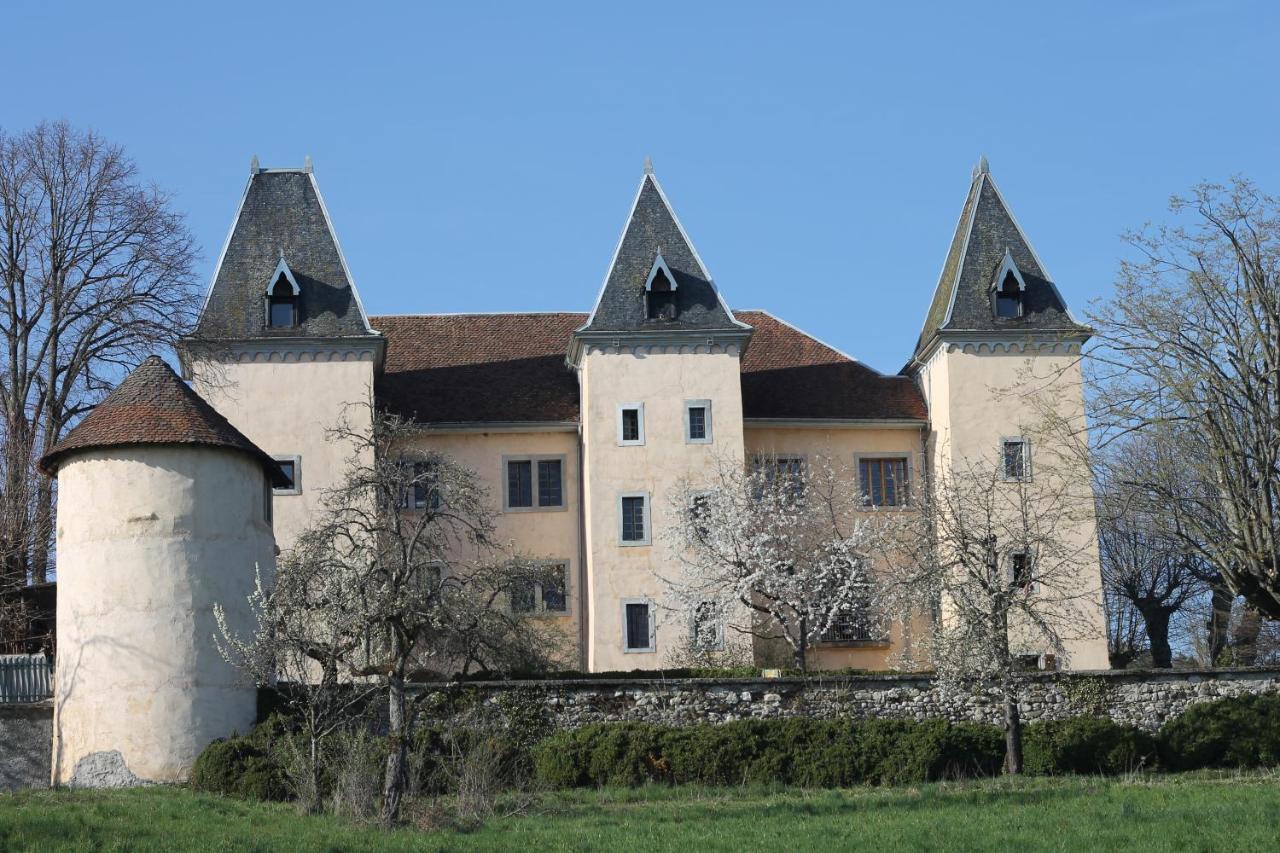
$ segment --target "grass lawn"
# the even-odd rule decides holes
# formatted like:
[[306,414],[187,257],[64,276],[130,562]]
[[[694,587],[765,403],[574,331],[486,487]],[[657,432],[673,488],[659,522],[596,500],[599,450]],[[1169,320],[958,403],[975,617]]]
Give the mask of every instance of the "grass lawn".
[[1094,779],[994,780],[900,788],[824,791],[650,788],[635,790],[569,792],[545,795],[528,814],[491,820],[478,830],[385,831],[327,817],[299,817],[289,806],[240,802],[169,788],[116,791],[42,791],[0,795],[0,849],[7,850],[349,850],[682,850],[890,850],[1047,850],[1280,851],[1280,777],[1271,775],[1165,777],[1136,782]]

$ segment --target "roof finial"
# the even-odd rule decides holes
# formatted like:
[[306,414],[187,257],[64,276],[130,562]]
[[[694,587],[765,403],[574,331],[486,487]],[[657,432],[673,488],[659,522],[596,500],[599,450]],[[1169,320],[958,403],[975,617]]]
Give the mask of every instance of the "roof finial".
[[977,165],[974,168],[972,175],[975,179],[981,175],[985,175],[990,173],[988,158],[984,155],[981,155]]
[[260,166],[258,156],[254,154],[251,160],[250,174],[255,175],[260,172]]
[[313,172],[313,164],[312,159],[310,155],[306,155],[304,159],[304,166],[303,168],[304,172],[309,174]]
[[654,169],[652,160],[650,156],[646,155],[643,168],[646,175],[654,175]]

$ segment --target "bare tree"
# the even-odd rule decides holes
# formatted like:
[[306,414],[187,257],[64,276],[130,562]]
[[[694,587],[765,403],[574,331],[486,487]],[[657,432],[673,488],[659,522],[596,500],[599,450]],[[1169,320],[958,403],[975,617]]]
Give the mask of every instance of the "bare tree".
[[[1175,507],[1169,508],[1162,497],[1172,491],[1183,491],[1189,484],[1178,481],[1177,460],[1169,457],[1167,444],[1150,440],[1150,436],[1134,436],[1111,448],[1107,458],[1099,464],[1099,546],[1104,587],[1111,606],[1109,614],[1114,624],[1135,612],[1141,616],[1153,667],[1171,668],[1173,655],[1169,632],[1176,617],[1207,594],[1212,570],[1206,568],[1199,552],[1186,548],[1187,534],[1179,528],[1184,523]],[[1157,478],[1165,485],[1154,492],[1148,485]]]
[[34,473],[34,460],[59,440],[68,425],[91,408],[122,375],[154,351],[167,348],[189,327],[197,306],[192,269],[194,246],[183,217],[173,210],[170,196],[139,181],[136,166],[119,147],[59,121],[11,136],[0,130],[0,439],[3,443],[0,506],[0,538],[7,580],[45,579],[52,533],[53,482]]
[[391,746],[383,783],[383,819],[396,822],[407,785],[407,761],[416,721],[407,684],[418,671],[533,669],[549,665],[562,647],[554,629],[525,615],[511,603],[537,585],[545,591],[566,580],[545,564],[523,559],[495,538],[493,501],[477,474],[443,455],[421,449],[414,424],[373,410],[371,402],[351,409],[329,437],[351,449],[340,483],[324,493],[323,508],[282,563],[282,582],[298,584],[299,590],[282,592],[274,602],[283,609],[262,626],[266,634],[282,623],[294,627],[286,648],[310,657],[321,667],[320,678],[372,683],[385,698]]
[[1158,477],[1141,485],[1156,492],[1186,523],[1176,530],[1187,550],[1197,552],[1221,577],[1231,594],[1243,595],[1263,616],[1280,619],[1280,202],[1239,177],[1226,186],[1202,183],[1188,198],[1173,198],[1170,210],[1188,222],[1142,230],[1128,239],[1142,257],[1123,264],[1114,297],[1093,310],[1090,318],[1098,333],[1087,363],[1096,392],[1094,411],[1099,434],[1112,439],[1136,431],[1154,431],[1159,438],[1177,440],[1169,451],[1182,457],[1198,488],[1173,490]]
[[1103,628],[1089,615],[1097,606],[1098,589],[1087,581],[1093,546],[1092,539],[1063,533],[1078,529],[1084,514],[1092,512],[1092,494],[1086,478],[1050,475],[1042,462],[1034,481],[1006,481],[1000,467],[976,460],[936,474],[921,502],[918,535],[902,538],[900,558],[891,561],[881,589],[890,612],[906,619],[921,611],[936,613],[932,632],[913,645],[910,654],[923,658],[902,661],[907,665],[932,664],[941,683],[952,688],[994,691],[1003,702],[1007,773],[1022,772],[1022,726],[1019,703],[1026,684],[1025,672],[1042,652],[1065,662],[1070,641],[1090,637]]
[[868,638],[881,635],[882,626],[875,609],[874,559],[885,551],[886,537],[893,527],[883,513],[862,512],[852,476],[827,459],[792,460],[764,457],[745,468],[741,460],[718,458],[709,481],[684,481],[671,495],[666,537],[679,569],[663,578],[674,610],[690,619],[694,648],[734,643],[705,626],[721,624],[734,635],[786,642],[799,669],[806,669],[808,649],[837,627],[865,631]]

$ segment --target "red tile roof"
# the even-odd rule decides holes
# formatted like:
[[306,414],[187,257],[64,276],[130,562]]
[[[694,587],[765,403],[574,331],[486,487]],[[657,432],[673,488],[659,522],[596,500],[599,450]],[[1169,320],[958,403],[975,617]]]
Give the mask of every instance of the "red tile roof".
[[135,445],[197,445],[228,448],[246,453],[258,460],[278,485],[287,484],[275,461],[240,432],[195,392],[158,356],[150,356],[127,377],[53,448],[39,460],[38,469],[53,477],[65,456],[80,451]]
[[[386,367],[378,382],[377,397],[391,411],[429,423],[502,422],[577,422],[579,402],[576,376],[564,363],[571,333],[586,321],[587,314],[566,312],[372,317],[371,324],[387,336]],[[755,329],[741,366],[744,415],[748,418],[809,419],[925,419],[927,409],[915,383],[906,377],[880,374],[763,311],[737,311],[735,316]]]

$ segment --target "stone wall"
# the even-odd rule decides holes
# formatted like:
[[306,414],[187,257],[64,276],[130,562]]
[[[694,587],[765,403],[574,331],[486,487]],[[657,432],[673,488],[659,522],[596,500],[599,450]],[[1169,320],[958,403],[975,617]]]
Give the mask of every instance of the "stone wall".
[[0,791],[34,787],[48,787],[50,781],[52,725],[52,702],[0,704]]
[[[797,717],[826,718],[938,718],[999,724],[1002,712],[996,696],[943,690],[927,675],[885,675],[770,679],[645,679],[481,682],[457,686],[463,693],[472,692],[483,705],[496,711],[512,701],[542,705],[555,728],[574,728],[596,722],[639,721],[676,726],[706,722]],[[1033,675],[1022,708],[1025,721],[1099,715],[1154,731],[1192,704],[1247,694],[1280,693],[1280,670],[1240,669],[1179,671],[1107,671]]]

